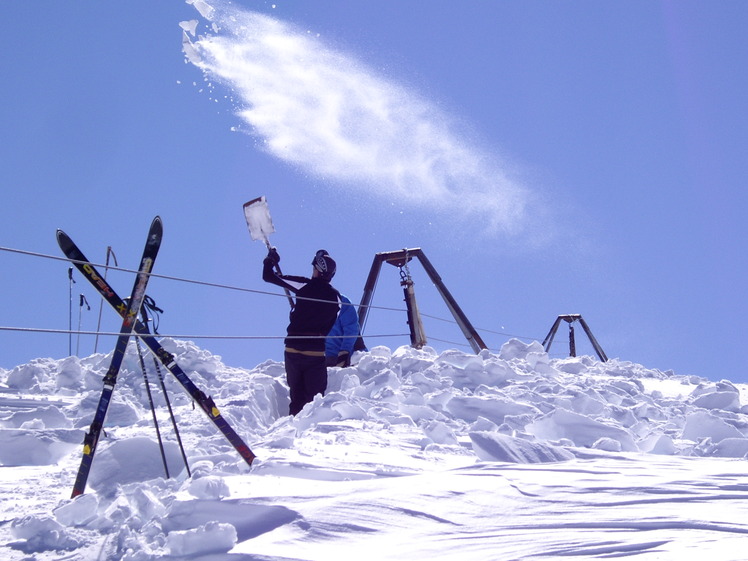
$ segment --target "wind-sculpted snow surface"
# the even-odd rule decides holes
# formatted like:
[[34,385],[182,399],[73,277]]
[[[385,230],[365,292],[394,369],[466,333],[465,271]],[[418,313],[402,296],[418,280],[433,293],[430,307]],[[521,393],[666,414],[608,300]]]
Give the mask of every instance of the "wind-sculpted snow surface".
[[80,456],[82,436],[92,418],[110,357],[104,355],[60,360],[40,359],[0,374],[0,483],[5,498],[0,513],[3,559],[55,559],[62,551],[76,559],[346,559],[370,550],[375,558],[512,559],[569,555],[585,558],[634,555],[666,560],[697,546],[714,552],[713,559],[742,559],[737,542],[748,530],[741,520],[748,504],[745,457],[748,452],[748,418],[739,387],[731,383],[676,375],[617,360],[602,363],[590,357],[550,359],[539,344],[509,340],[498,353],[376,348],[356,355],[352,367],[330,369],[327,395],[319,395],[295,418],[286,415],[289,401],[283,364],[269,360],[250,370],[225,366],[219,358],[189,343],[165,339],[164,344],[199,387],[214,397],[222,413],[259,456],[250,470],[170,376],[166,381],[193,476],[188,479],[159,387],[153,386],[170,478],[166,480],[139,363],[133,348],[127,353],[85,495],[68,500]]

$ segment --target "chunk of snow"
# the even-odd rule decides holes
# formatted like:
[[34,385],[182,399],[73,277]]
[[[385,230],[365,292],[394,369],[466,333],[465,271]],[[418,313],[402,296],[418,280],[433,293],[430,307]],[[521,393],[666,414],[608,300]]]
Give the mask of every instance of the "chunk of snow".
[[179,24],[182,29],[189,34],[194,37],[196,34],[196,29],[198,24],[198,20],[194,19],[193,20],[185,21],[180,22]]
[[237,533],[235,527],[231,524],[212,521],[200,527],[188,530],[170,532],[167,537],[167,546],[171,555],[177,557],[191,557],[213,553],[225,553],[232,549],[237,542]]
[[574,459],[574,455],[562,448],[512,437],[495,432],[480,431],[469,433],[474,450],[480,459],[487,461],[496,461],[514,463],[525,463],[529,464],[538,463],[556,462]]
[[559,409],[537,419],[526,428],[528,432],[543,440],[549,440],[568,439],[578,446],[591,447],[599,439],[604,436],[620,442],[622,451],[638,451],[638,448],[632,436],[624,429],[598,421],[586,416],[563,409]]
[[695,411],[687,416],[682,433],[681,438],[694,441],[697,441],[704,438],[709,438],[715,442],[719,442],[724,439],[729,438],[740,438],[744,439],[745,437],[737,428],[711,412],[707,411]]

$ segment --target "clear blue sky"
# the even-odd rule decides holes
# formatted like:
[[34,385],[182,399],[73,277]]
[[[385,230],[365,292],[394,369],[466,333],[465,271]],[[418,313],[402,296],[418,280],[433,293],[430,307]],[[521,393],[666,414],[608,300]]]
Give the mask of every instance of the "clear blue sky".
[[[735,1],[622,2],[322,1],[234,2],[231,11],[257,26],[235,36],[223,25],[210,43],[236,55],[210,62],[206,71],[234,73],[220,80],[184,60],[180,22],[195,19],[204,35],[206,22],[194,7],[180,2],[27,2],[2,2],[6,28],[0,39],[2,51],[0,176],[2,184],[0,246],[58,256],[54,230],[64,228],[92,260],[103,263],[109,245],[123,268],[136,267],[150,219],[161,214],[166,234],[154,272],[168,276],[278,293],[260,280],[263,244],[251,241],[241,214],[242,203],[261,194],[268,197],[277,232],[273,235],[286,273],[308,274],[313,253],[324,246],[340,263],[335,285],[357,303],[375,252],[421,247],[490,347],[497,350],[510,334],[542,340],[558,314],[582,313],[608,355],[663,370],[748,382],[744,353],[746,333],[746,147],[748,143],[748,4]],[[99,305],[94,292],[76,272],[71,316],[66,262],[1,251],[0,327],[63,329],[96,329]],[[284,298],[156,278],[148,291],[165,310],[160,329],[164,334],[282,337],[288,314]],[[0,367],[9,368],[35,358],[68,356],[69,335],[0,331]],[[269,358],[282,360],[281,340],[194,340],[232,365],[251,367]],[[419,265],[411,267],[421,312],[442,318],[450,317]],[[403,309],[397,270],[388,266],[381,274],[373,305]],[[369,335],[406,333],[404,312],[374,309],[366,329]],[[465,342],[455,326],[426,317],[425,331],[438,351]],[[109,280],[123,297],[130,292],[132,275],[111,271]],[[119,323],[113,311],[104,308],[102,331],[117,331]],[[93,352],[92,336],[72,337],[82,356]],[[567,353],[566,329],[560,329],[551,354]],[[408,338],[370,338],[367,343],[396,347]],[[579,353],[592,353],[580,329],[576,330]],[[99,339],[100,352],[112,350],[113,337]],[[90,312],[78,307],[80,292],[93,304]]]

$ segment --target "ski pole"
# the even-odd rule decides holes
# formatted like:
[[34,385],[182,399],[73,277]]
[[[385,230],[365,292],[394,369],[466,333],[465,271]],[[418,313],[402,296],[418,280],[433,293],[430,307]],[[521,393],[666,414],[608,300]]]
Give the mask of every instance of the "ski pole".
[[[100,299],[100,306],[99,310],[95,341],[94,353],[98,352],[97,351],[99,334],[101,325],[102,310],[103,306],[103,299]],[[104,278],[106,281],[107,272],[108,272],[110,253],[113,258],[116,266],[118,266],[116,257],[110,245],[107,249],[105,266],[104,273]]]
[[153,359],[157,374],[164,397],[178,444],[188,476],[191,477],[191,472],[188,461],[174,414],[172,407],[165,385],[164,378],[156,358],[154,357]]
[[156,414],[149,382],[140,343],[140,339],[136,337],[136,346],[139,360],[143,374],[144,381],[147,394],[151,410],[160,450],[167,480],[170,476],[162,439]]
[[[153,360],[154,364],[165,401],[178,444],[188,476],[191,477],[191,472],[175,417],[165,384],[164,378],[157,359],[154,355]],[[150,331],[148,324],[150,320],[148,316],[145,308],[160,310],[156,308],[152,298],[146,296],[146,306],[141,309],[141,316],[147,333]],[[155,327],[152,332],[157,335],[157,330]]]
[[73,267],[69,267],[68,271],[69,283],[69,345],[69,349],[68,356],[72,356],[72,304],[73,300],[72,289],[72,285],[76,282],[73,278]]
[[80,335],[82,319],[82,309],[85,302],[87,310],[90,311],[90,307],[85,296],[81,292],[79,300],[79,315],[78,328],[76,350],[76,356],[79,356],[79,351]]

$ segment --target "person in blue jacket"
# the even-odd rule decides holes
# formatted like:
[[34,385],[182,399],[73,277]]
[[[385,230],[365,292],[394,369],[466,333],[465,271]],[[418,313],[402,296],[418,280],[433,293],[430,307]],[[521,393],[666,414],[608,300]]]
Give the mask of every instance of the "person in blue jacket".
[[350,366],[351,356],[354,350],[365,350],[361,343],[356,347],[357,341],[360,337],[360,326],[357,312],[349,299],[341,293],[341,307],[334,325],[328,334],[325,345],[326,367],[343,367]]

